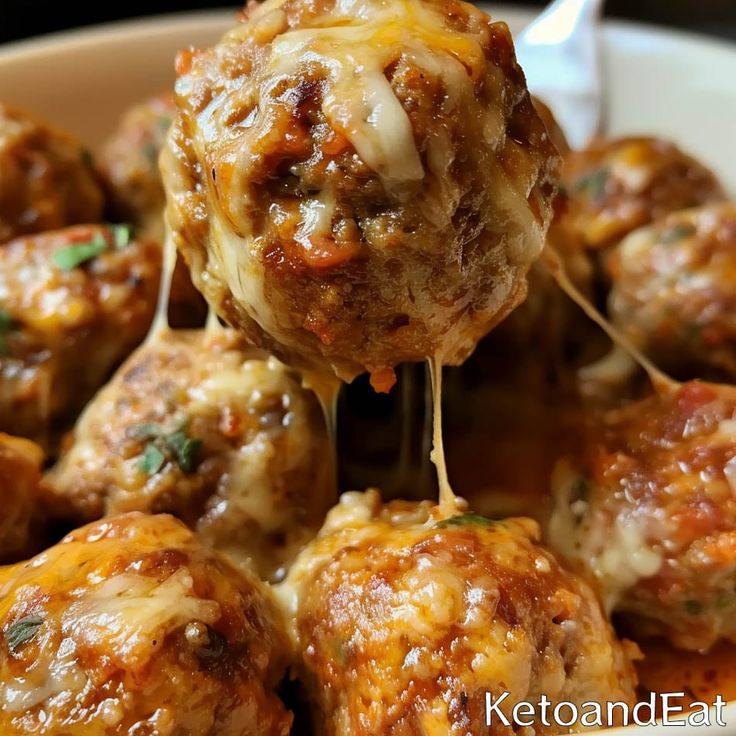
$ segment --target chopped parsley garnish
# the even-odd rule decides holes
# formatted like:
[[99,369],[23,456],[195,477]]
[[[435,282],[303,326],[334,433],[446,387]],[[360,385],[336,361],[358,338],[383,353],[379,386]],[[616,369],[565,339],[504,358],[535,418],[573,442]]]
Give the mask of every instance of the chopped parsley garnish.
[[94,162],[93,155],[89,149],[83,148],[81,151],[81,158],[84,165],[88,168],[93,168]]
[[202,444],[201,440],[189,437],[183,425],[172,432],[166,432],[160,425],[153,423],[147,423],[130,427],[127,432],[127,436],[138,439],[150,440],[146,447],[139,463],[139,469],[149,475],[154,475],[162,468],[168,457],[175,460],[180,469],[185,473],[191,473],[196,469]]
[[15,650],[32,639],[36,634],[43,623],[43,617],[34,614],[23,617],[7,628],[4,635],[7,645],[10,650]]
[[130,225],[126,224],[120,224],[109,226],[113,236],[113,241],[116,248],[121,249],[127,246],[131,242],[132,236],[132,229]]
[[162,451],[157,447],[155,443],[151,442],[145,448],[138,465],[140,470],[147,475],[152,476],[159,472],[165,463],[166,459]]
[[592,199],[599,199],[603,194],[610,174],[609,168],[605,167],[591,172],[583,176],[577,180],[574,186],[575,191],[587,193]]
[[441,521],[436,524],[436,528],[446,528],[456,526],[490,526],[496,523],[494,520],[484,516],[476,514],[464,514],[450,517]]
[[661,234],[660,239],[662,243],[672,243],[693,235],[696,231],[692,225],[686,224],[681,224],[670,228]]
[[6,310],[0,307],[0,355],[4,355],[7,354],[7,344],[6,339],[7,335],[15,329],[15,321],[11,314]]
[[55,265],[61,269],[67,271],[72,270],[104,252],[108,246],[107,242],[102,235],[98,234],[91,241],[75,243],[70,245],[55,252],[52,257]]
[[199,453],[202,444],[201,440],[188,437],[184,430],[180,429],[168,435],[164,438],[167,446],[175,456],[178,464],[183,472],[188,473],[192,472],[196,467]]

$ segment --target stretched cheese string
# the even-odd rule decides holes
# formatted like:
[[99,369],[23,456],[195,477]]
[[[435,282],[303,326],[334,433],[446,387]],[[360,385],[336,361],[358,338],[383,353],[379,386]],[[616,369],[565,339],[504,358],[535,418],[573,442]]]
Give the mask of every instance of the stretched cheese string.
[[549,246],[543,251],[542,262],[560,287],[583,311],[594,322],[607,334],[612,341],[632,357],[648,375],[651,382],[657,392],[667,392],[677,390],[681,385],[658,368],[624,335],[606,319],[590,301],[577,288],[569,278],[565,270],[563,262],[558,253]]
[[216,336],[227,329],[221,322],[216,312],[212,307],[208,305],[208,311],[205,326],[205,334],[211,337]]
[[432,389],[433,411],[433,446],[430,454],[430,458],[436,467],[439,487],[439,509],[446,516],[451,516],[457,513],[463,502],[455,494],[450,484],[447,471],[442,429],[442,361],[440,356],[436,355],[428,359],[428,363]]
[[168,312],[174,268],[176,264],[177,252],[175,243],[167,222],[162,257],[162,271],[157,305],[154,318],[145,342],[153,342],[170,329],[168,319]]
[[319,371],[301,370],[302,384],[305,388],[312,390],[321,406],[326,426],[333,472],[336,476],[338,467],[337,456],[337,404],[343,381],[333,374]]

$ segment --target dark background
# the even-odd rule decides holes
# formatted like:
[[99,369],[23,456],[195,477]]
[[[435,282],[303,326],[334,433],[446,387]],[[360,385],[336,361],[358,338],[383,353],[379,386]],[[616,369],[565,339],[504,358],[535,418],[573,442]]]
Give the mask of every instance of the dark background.
[[[94,3],[86,0],[0,0],[0,42],[111,20],[161,13],[227,6],[228,2],[204,2],[200,0],[129,0],[124,3],[106,1]],[[714,34],[736,39],[736,0],[607,0],[608,15],[659,23],[694,31]],[[543,1],[526,0],[522,3],[505,0],[513,4],[545,5]]]

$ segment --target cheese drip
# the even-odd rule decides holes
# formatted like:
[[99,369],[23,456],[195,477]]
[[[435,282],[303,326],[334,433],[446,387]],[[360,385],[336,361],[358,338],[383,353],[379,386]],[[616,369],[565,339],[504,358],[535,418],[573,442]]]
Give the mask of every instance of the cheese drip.
[[338,467],[337,448],[337,404],[342,383],[338,377],[331,373],[303,370],[301,374],[303,387],[314,392],[320,404],[324,417],[330,451],[330,458],[332,465],[332,471],[336,477]]
[[442,514],[448,517],[456,514],[462,505],[462,500],[456,496],[450,484],[446,466],[446,460],[444,448],[442,428],[442,362],[439,356],[434,355],[428,361],[432,390],[433,412],[433,444],[430,457],[436,468],[439,488],[439,507]]
[[680,387],[680,383],[673,379],[658,368],[624,335],[606,319],[590,301],[575,286],[569,278],[565,270],[563,262],[559,255],[555,250],[548,246],[544,252],[542,261],[561,289],[582,309],[584,313],[604,331],[612,341],[635,360],[647,374],[655,390],[662,392],[675,391]]
[[172,282],[177,256],[177,249],[170,229],[167,222],[163,250],[162,271],[158,299],[155,315],[145,343],[156,341],[164,333],[169,330],[168,314]]

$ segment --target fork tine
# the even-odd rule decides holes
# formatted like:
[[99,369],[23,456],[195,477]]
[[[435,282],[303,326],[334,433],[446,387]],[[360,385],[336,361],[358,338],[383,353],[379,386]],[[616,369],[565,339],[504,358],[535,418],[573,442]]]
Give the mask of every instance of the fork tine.
[[602,107],[601,78],[597,31],[605,0],[555,0],[516,39],[517,54],[527,76],[530,89],[551,107],[574,148],[585,146],[600,128]]

